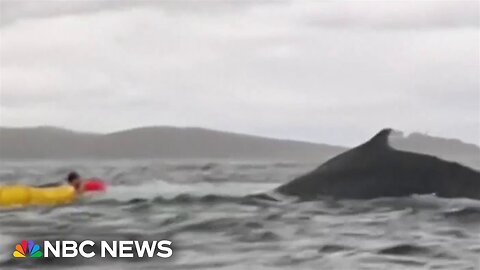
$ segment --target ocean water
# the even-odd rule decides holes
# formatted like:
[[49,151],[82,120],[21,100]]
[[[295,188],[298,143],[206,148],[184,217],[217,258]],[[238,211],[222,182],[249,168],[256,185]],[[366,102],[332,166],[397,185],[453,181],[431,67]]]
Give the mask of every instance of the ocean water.
[[[245,196],[270,190],[313,168],[318,164],[286,162],[226,161],[162,161],[158,160],[126,161],[78,161],[72,162],[46,161],[0,162],[0,184],[13,183],[38,184],[61,181],[70,170],[76,170],[85,176],[95,176],[105,179],[109,185],[108,193],[83,198],[73,204],[54,207],[37,207],[10,209],[0,209],[0,269],[235,269],[456,269],[480,269],[480,201],[461,199],[443,199],[432,196],[414,196],[406,198],[381,198],[373,200],[328,200],[309,202],[296,202],[290,197],[277,202],[254,199]],[[81,258],[49,259],[16,259],[12,257],[13,248],[21,239],[42,240],[158,240],[167,239],[172,241],[173,256],[167,259],[157,258],[109,259],[97,257],[90,259]]]

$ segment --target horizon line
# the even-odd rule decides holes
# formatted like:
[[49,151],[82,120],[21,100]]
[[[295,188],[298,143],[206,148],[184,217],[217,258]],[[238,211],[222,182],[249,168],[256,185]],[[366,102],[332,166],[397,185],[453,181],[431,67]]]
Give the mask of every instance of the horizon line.
[[[337,147],[349,148],[355,146],[348,145],[344,145],[334,144],[322,142],[316,142],[299,139],[283,138],[261,135],[238,132],[197,126],[188,126],[166,125],[154,125],[138,126],[107,132],[86,131],[51,125],[22,126],[6,126],[0,125],[0,128],[11,129],[30,129],[47,128],[58,129],[75,133],[95,135],[102,135],[104,136],[129,131],[152,128],[165,128],[188,129],[197,129],[211,131],[215,132],[228,133],[234,135],[240,135],[260,138],[277,140],[295,142],[307,143],[321,145],[325,145]],[[402,137],[405,138],[413,134],[418,134],[429,137],[433,138],[437,138],[449,140],[456,140],[464,144],[468,144],[473,145],[480,148],[479,144],[462,140],[458,138],[451,138],[439,136],[431,135],[427,133],[416,131],[411,132],[407,133],[401,130],[393,129],[402,133]]]

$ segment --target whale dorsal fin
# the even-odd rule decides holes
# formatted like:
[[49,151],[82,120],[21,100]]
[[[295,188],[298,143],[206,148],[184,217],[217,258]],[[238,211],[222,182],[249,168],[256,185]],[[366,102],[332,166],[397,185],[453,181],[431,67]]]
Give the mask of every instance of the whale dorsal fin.
[[390,133],[394,130],[390,128],[386,128],[384,129],[383,129],[379,132],[373,137],[368,141],[364,144],[367,145],[370,147],[384,148],[386,149],[390,148],[388,140]]

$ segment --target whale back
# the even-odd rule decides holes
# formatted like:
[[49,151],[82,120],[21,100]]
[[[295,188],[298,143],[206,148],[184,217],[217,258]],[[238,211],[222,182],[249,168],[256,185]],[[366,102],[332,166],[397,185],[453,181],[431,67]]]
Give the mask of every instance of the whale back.
[[[299,177],[288,183],[277,188],[276,191],[284,194],[297,196],[305,198],[316,197],[320,188],[320,193],[335,193],[335,188],[337,179],[354,183],[359,173],[368,171],[375,164],[379,165],[380,163],[385,162],[389,151],[393,150],[388,144],[388,137],[392,130],[390,129],[383,129],[368,141],[335,157],[332,158],[321,165],[314,170],[304,175]],[[317,183],[320,179],[322,183]]]
[[284,185],[278,187],[275,191],[288,195],[294,195],[306,200],[315,198],[322,195],[347,198],[370,198],[390,196],[406,196],[414,194],[429,194],[433,193],[446,197],[457,197],[463,195],[472,198],[480,197],[480,173],[457,163],[445,161],[433,156],[397,150],[391,147],[388,142],[392,129],[383,129],[366,142],[327,161],[312,171]]
[[328,168],[331,170],[339,169],[337,170],[346,170],[360,167],[365,166],[373,162],[378,162],[381,158],[386,156],[388,152],[393,151],[388,142],[388,138],[393,129],[383,129],[374,136],[368,141],[335,157],[327,161],[316,169],[324,168]]

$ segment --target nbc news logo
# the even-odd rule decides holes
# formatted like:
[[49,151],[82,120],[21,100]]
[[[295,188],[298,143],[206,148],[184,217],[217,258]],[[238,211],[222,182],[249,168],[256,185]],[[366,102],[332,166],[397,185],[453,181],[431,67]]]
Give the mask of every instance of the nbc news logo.
[[[48,241],[43,241],[43,253],[40,246],[33,241],[22,240],[21,243],[16,245],[13,253],[13,257],[18,258],[39,258],[43,257],[66,258],[73,258],[79,255],[85,258],[91,258],[97,255],[94,251],[88,252],[84,250],[87,246],[91,248],[97,244],[90,240],[86,240],[79,243],[71,240],[57,241],[52,242]],[[170,246],[172,242],[168,240],[163,240],[159,241],[100,241],[100,257],[104,258],[108,256],[112,258],[132,258],[136,256],[141,258],[146,257],[151,258],[155,257],[168,258],[173,255],[173,251]]]

